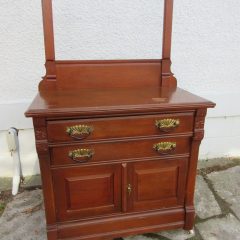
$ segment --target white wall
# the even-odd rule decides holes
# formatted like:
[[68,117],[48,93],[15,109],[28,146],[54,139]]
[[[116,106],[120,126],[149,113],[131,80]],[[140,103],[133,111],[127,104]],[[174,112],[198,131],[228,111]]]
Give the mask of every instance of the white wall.
[[[240,156],[240,109],[237,105],[240,101],[240,73],[239,69],[240,57],[240,1],[232,0],[200,0],[196,1],[188,0],[175,0],[173,34],[173,47],[172,52],[173,70],[177,78],[179,86],[216,102],[218,106],[213,110],[209,110],[206,126],[206,136],[201,146],[200,158],[208,158],[226,156]],[[25,176],[39,172],[36,154],[34,148],[34,140],[31,120],[24,117],[24,112],[36,93],[38,83],[45,72],[43,65],[44,59],[43,38],[40,0],[18,0],[6,1],[2,0],[0,14],[0,75],[0,176],[11,176],[11,159],[7,149],[5,138],[5,130],[12,126],[23,129],[20,133],[22,150],[22,157]],[[58,36],[62,36],[63,41],[57,38],[57,57],[68,56],[73,57],[73,53],[77,53],[81,59],[127,58],[158,58],[161,52],[159,29],[161,29],[161,21],[158,15],[162,0],[94,0],[73,0],[64,11],[59,8],[54,12],[59,24],[62,22],[65,29],[59,25],[57,29]],[[63,30],[71,31],[71,27],[79,32],[71,37],[79,41],[74,50],[63,34]],[[79,23],[73,25],[69,23],[68,16],[72,9],[74,14],[79,12],[78,19]],[[68,0],[57,0],[61,3]]]

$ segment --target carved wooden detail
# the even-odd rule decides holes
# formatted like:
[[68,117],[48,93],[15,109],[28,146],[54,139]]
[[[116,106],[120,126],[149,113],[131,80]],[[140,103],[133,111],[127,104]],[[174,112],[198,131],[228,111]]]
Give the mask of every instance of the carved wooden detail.
[[199,141],[201,141],[203,139],[204,135],[204,128],[205,118],[207,111],[207,109],[199,109],[196,113],[195,123],[194,130],[194,140]]
[[40,127],[36,129],[35,132],[35,136],[36,140],[43,140],[47,139],[47,135],[46,131],[44,127]]
[[36,145],[37,151],[39,155],[48,154],[48,145],[47,141],[36,141]]

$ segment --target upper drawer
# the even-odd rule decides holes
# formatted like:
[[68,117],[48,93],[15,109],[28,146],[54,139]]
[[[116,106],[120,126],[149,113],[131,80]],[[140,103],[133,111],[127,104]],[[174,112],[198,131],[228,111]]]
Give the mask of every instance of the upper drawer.
[[118,138],[131,137],[142,136],[161,135],[173,133],[191,132],[193,128],[193,113],[176,113],[174,114],[165,114],[141,116],[127,117],[104,118],[94,119],[63,120],[61,121],[48,121],[47,129],[48,133],[48,140],[51,142],[76,141],[85,139],[90,140],[101,139]]

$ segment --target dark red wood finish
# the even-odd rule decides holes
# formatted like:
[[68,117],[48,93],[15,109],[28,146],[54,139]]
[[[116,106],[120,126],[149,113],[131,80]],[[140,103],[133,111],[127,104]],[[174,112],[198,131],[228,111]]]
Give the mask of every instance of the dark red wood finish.
[[83,218],[90,216],[105,215],[107,214],[121,211],[121,164],[111,164],[107,165],[100,165],[92,167],[90,166],[54,169],[53,171],[53,181],[56,199],[57,219],[60,221]]
[[116,216],[110,216],[106,217],[102,216],[98,218],[88,219],[87,223],[86,225],[86,221],[82,221],[65,223],[58,225],[58,235],[59,239],[77,239],[104,240],[111,239],[118,236],[123,236],[121,237],[137,234],[149,232],[156,232],[162,230],[168,230],[178,228],[182,228],[184,223],[184,212],[183,208],[173,208],[171,209],[166,209],[135,213],[118,215]]
[[183,90],[179,88],[146,88],[126,88],[120,89],[116,88],[108,89],[85,89],[60,91],[56,90],[48,91],[43,91],[38,94],[27,112],[25,116],[32,117],[37,117],[40,115],[48,118],[48,120],[57,118],[59,120],[61,117],[65,119],[75,118],[76,119],[80,118],[107,117],[123,115],[125,116],[134,115],[165,114],[170,112],[178,113],[193,112],[197,109],[203,108],[214,107],[214,103]]
[[[162,59],[154,60],[123,60],[75,61],[55,60],[53,19],[52,14],[52,0],[42,0],[46,64],[46,74],[39,85],[39,93],[34,100],[25,115],[33,118],[36,142],[36,146],[40,164],[46,217],[48,240],[66,239],[79,240],[104,240],[136,234],[178,228],[193,229],[195,212],[193,201],[199,146],[204,134],[204,124],[207,108],[214,107],[214,103],[176,87],[177,83],[171,71],[171,43],[173,4],[173,0],[164,0],[163,52]],[[77,125],[85,125],[93,127],[93,131],[79,140],[66,133],[67,128]],[[172,119],[179,120],[179,125],[171,128],[167,132],[156,128],[155,121],[164,119]],[[90,149],[94,151],[93,155],[79,162],[72,158],[70,152],[77,149]],[[175,149],[157,152],[152,146],[160,142],[167,142],[176,143]]]
[[[80,141],[73,136],[69,135],[66,131],[68,127],[79,125],[84,125],[92,127],[93,131],[88,135],[84,136],[80,140],[83,141],[111,139],[114,139],[139,136],[163,136],[175,134],[180,133],[193,133],[193,124],[194,112],[190,112],[186,113],[181,113],[154,115],[150,115],[126,117],[102,118],[94,119],[81,119],[57,121],[48,121],[47,131],[48,133],[48,138],[50,142],[59,142]],[[179,120],[180,124],[175,128],[170,128],[167,132],[157,128],[155,124],[157,120],[162,120],[167,119]],[[108,128],[109,124],[111,124],[111,128]]]
[[[171,71],[171,62],[170,58],[171,52],[172,18],[173,10],[173,0],[164,0],[165,4],[164,9],[163,41],[163,48],[162,59],[157,60],[142,60],[102,61],[56,61],[55,58],[54,35],[52,5],[52,0],[42,0],[44,35],[46,62],[46,74],[39,86],[40,90],[47,89],[67,89],[87,87],[94,88],[101,86],[108,87],[120,87],[124,86],[129,87],[151,85],[169,87],[176,87],[176,81]],[[104,78],[100,78],[102,75]]]
[[159,81],[161,78],[161,60],[122,60],[94,61],[88,60],[90,61],[56,61],[57,88],[65,90],[69,89],[73,89],[100,88],[130,88],[143,87],[147,86],[152,87],[161,86],[161,81]]
[[175,207],[184,207],[184,198],[185,200],[184,192],[186,180],[187,167],[188,159],[184,158],[179,158],[177,159],[172,159],[152,161],[146,161],[130,163],[129,170],[129,176],[131,176],[131,180],[128,181],[132,183],[133,190],[129,206],[129,211],[144,211],[154,209],[166,208]]
[[167,155],[182,154],[189,154],[190,150],[190,144],[191,140],[189,136],[187,137],[179,137],[157,138],[143,139],[139,137],[136,139],[131,140],[127,139],[118,141],[112,141],[108,142],[104,141],[84,143],[75,144],[59,145],[50,148],[51,158],[51,164],[55,165],[78,164],[74,161],[68,156],[69,152],[78,149],[90,149],[94,150],[94,155],[90,158],[85,161],[90,164],[96,162],[106,162],[119,160],[123,160],[147,158],[161,157],[165,155],[160,153],[153,149],[154,144],[161,142],[172,142],[176,143],[176,148],[170,153]]

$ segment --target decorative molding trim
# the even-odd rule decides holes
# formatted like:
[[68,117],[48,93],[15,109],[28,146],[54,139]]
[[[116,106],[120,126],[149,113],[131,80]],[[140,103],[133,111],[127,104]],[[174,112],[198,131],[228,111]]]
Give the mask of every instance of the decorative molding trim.
[[38,140],[43,140],[47,138],[47,134],[44,127],[39,127],[39,128],[35,130],[35,138]]
[[194,141],[201,141],[203,139],[204,135],[204,128],[205,118],[207,111],[207,109],[199,109],[196,113],[194,128],[193,142]]
[[46,61],[45,66],[46,70],[46,74],[43,78],[43,79],[39,84],[39,91],[43,90],[44,89],[56,89],[56,65],[55,61],[48,61],[50,60]]
[[172,64],[170,59],[162,59],[162,86],[165,87],[171,87],[176,88],[177,86],[177,81],[172,72],[171,71],[171,64]]
[[[0,123],[0,130],[6,130],[11,127],[15,127],[19,129],[26,129],[33,128],[32,119],[24,117],[24,113],[30,105],[31,100],[26,100],[17,102],[8,103],[0,103],[0,112],[5,114],[1,114]],[[232,93],[214,95],[203,93],[198,94],[203,95],[207,98],[211,98],[217,104],[215,109],[208,109],[207,118],[212,118],[210,119],[216,118],[221,119],[228,117],[240,117],[240,108],[235,108],[232,103],[235,102],[240,102],[240,94],[230,94]]]
[[42,155],[47,155],[49,154],[49,150],[47,141],[43,140],[45,141],[36,141],[36,146],[37,152],[39,156]]

